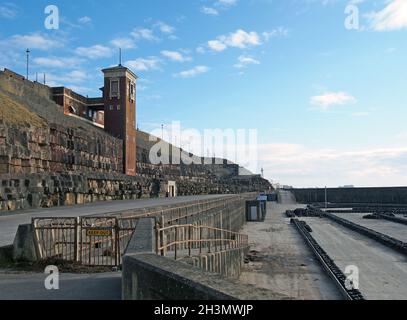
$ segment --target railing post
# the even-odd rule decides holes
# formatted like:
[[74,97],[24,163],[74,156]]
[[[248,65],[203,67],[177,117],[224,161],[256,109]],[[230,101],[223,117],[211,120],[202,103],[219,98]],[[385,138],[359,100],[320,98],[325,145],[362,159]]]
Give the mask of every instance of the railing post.
[[178,238],[178,228],[176,225],[175,230],[175,251],[174,249],[175,253],[175,260],[177,260],[177,250],[178,242],[177,244]]
[[75,217],[74,230],[74,260],[75,262],[79,262],[79,231],[80,219],[78,216],[76,219]]
[[210,235],[211,231],[208,227],[207,229],[208,237],[208,242],[207,240],[208,244],[208,253],[211,253],[211,242]]
[[202,225],[200,225],[199,228],[199,252],[201,255],[202,251]]
[[191,226],[189,226],[188,229],[188,244],[189,256],[191,256],[191,240],[192,242],[191,237]]
[[159,253],[160,241],[160,237],[159,224],[156,220],[155,225],[155,229],[156,245],[155,243],[156,251],[157,256]]
[[114,245],[115,247],[114,249],[115,253],[115,266],[119,266],[121,258],[120,245],[120,229],[119,225],[118,220],[119,219],[115,218],[115,225],[113,229],[115,233],[115,241],[114,239],[115,245]]

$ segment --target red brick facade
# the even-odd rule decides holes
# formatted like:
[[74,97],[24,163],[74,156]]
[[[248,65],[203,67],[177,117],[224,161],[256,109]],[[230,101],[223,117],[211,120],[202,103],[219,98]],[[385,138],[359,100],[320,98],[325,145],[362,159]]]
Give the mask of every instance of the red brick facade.
[[136,176],[136,83],[137,77],[132,71],[125,67],[121,66],[101,70],[105,75],[103,91],[103,97],[97,98],[91,98],[85,97],[65,87],[57,87],[51,88],[52,99],[58,104],[62,106],[65,114],[82,118],[87,120],[100,127],[113,136],[123,140],[124,173],[131,176]]
[[124,173],[132,176],[136,175],[136,131],[135,127],[136,115],[136,84],[137,76],[128,69],[124,67],[119,66],[102,70],[105,74],[104,93],[103,92],[104,100],[105,131],[123,140],[124,146]]

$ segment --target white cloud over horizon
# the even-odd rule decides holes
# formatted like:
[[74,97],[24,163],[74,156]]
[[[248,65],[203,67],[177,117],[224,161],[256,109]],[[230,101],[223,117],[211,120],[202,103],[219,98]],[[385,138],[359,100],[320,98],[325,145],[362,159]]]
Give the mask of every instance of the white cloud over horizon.
[[407,175],[403,174],[407,169],[407,147],[381,147],[357,150],[319,149],[310,148],[300,144],[278,143],[258,145],[259,161],[264,168],[266,177],[284,184],[293,185],[297,187],[316,187],[348,185],[363,186],[396,186],[407,185]]
[[328,92],[321,95],[314,96],[310,98],[310,104],[315,108],[320,110],[325,111],[331,108],[331,107],[343,105],[352,104],[357,102],[357,99],[349,94],[345,92]]

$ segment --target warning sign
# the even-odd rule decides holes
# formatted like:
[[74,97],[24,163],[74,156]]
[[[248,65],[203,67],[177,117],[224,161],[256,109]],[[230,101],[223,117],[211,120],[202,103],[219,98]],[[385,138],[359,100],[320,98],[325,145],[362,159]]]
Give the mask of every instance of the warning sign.
[[87,229],[86,234],[88,236],[94,236],[107,237],[112,236],[112,229],[100,228],[94,228],[92,229]]

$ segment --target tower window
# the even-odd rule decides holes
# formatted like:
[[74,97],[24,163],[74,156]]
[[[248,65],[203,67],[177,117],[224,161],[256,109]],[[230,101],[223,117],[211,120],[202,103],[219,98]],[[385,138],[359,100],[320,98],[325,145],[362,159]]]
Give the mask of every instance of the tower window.
[[135,84],[132,82],[130,82],[129,87],[130,91],[129,89],[130,92],[129,93],[130,101],[134,101],[135,99]]
[[111,80],[110,83],[110,97],[119,97],[119,80]]
[[119,105],[117,105],[117,111],[120,111],[121,110],[121,106]]

